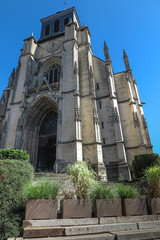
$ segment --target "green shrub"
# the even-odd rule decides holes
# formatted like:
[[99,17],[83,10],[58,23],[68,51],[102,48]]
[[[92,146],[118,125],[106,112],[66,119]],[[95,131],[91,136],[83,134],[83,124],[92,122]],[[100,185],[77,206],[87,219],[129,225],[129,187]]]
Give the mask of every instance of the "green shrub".
[[148,195],[151,197],[160,197],[160,166],[156,165],[152,167],[151,167],[146,170],[145,171],[145,175],[144,175],[148,183],[149,188],[148,191]]
[[128,185],[123,184],[125,183],[121,183],[116,185],[118,195],[120,196],[118,197],[125,198],[140,198],[140,193],[137,187],[136,186]]
[[27,184],[24,190],[27,197],[27,198],[32,199],[55,199],[57,196],[59,188],[57,182],[53,180],[52,181],[47,179],[41,179],[43,180],[38,180],[34,182],[31,182]]
[[117,190],[116,192],[115,186],[111,185],[113,186],[109,185],[105,185],[101,183],[99,183],[97,182],[92,188],[90,192],[90,197],[92,200],[99,199],[114,199],[118,197]]
[[0,160],[0,238],[1,240],[5,240],[10,237],[16,237],[20,234],[20,230],[21,230],[20,224],[22,220],[21,217],[20,212],[24,212],[25,205],[25,201],[26,199],[23,193],[23,188],[27,182],[34,178],[33,177],[33,168],[30,163],[17,160],[11,160],[3,159],[5,160]]
[[159,164],[159,155],[154,153],[147,153],[143,154],[135,155],[134,160],[132,162],[133,171],[136,178],[140,178],[144,176],[144,171],[148,168],[156,164]]
[[8,149],[0,149],[0,160],[7,159],[11,159],[28,161],[30,160],[29,155],[27,152],[28,151],[24,151],[19,149],[12,149],[6,148]]
[[95,183],[97,176],[93,169],[85,162],[84,161],[82,162],[76,162],[73,164],[69,164],[66,168],[66,172],[70,175],[74,185],[76,193],[78,199],[86,199],[88,196],[88,192],[92,185],[95,184]]

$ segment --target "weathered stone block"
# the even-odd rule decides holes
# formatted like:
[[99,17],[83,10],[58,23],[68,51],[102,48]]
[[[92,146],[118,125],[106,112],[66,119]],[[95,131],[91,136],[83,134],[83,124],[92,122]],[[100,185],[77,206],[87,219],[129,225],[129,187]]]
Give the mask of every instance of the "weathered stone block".
[[24,232],[23,237],[25,238],[29,237],[27,238],[34,238],[38,237],[36,238],[47,237],[54,237],[63,236],[64,234],[64,228],[60,227],[55,227],[57,228],[30,228],[24,229]]
[[95,225],[85,226],[69,227],[65,228],[65,235],[71,236],[72,235],[76,235],[91,234],[102,233],[106,232],[119,231],[136,230],[137,230],[137,223],[122,223],[120,224],[113,224]]

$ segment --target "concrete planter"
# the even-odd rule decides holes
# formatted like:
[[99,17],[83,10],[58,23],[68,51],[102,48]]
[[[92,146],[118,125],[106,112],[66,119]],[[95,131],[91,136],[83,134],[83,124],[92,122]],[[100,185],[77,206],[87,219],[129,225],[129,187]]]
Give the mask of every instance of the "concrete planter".
[[52,199],[34,199],[32,200],[28,200],[26,206],[25,219],[28,220],[32,220],[49,219],[56,219],[57,217],[58,200]]
[[122,202],[123,202],[122,205],[122,211],[124,216],[132,216],[145,215],[149,214],[147,212],[147,205],[146,200],[145,198],[135,199],[131,199],[127,198],[129,199],[123,199]]
[[61,201],[62,218],[64,219],[77,218],[91,218],[92,210],[92,204],[90,200],[84,200],[80,199],[76,200],[69,199],[65,199]]
[[149,198],[147,199],[148,213],[152,215],[156,214],[160,214],[160,198]]
[[97,199],[96,202],[96,209],[95,207],[96,214],[95,212],[96,217],[100,218],[103,217],[118,217],[122,216],[122,208],[121,199],[113,199],[109,200],[103,199]]

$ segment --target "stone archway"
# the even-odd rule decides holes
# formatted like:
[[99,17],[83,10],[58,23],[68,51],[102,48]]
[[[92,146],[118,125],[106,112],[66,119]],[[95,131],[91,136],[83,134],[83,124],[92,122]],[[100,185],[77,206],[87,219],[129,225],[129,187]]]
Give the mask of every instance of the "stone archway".
[[57,113],[56,113],[53,111],[52,111],[48,113],[43,120],[40,127],[39,134],[38,152],[37,157],[36,172],[47,171],[53,171],[53,166],[56,160],[56,146],[57,126]]
[[[55,163],[54,162],[56,157],[55,151],[56,153],[56,147],[55,147],[57,135],[57,121],[58,107],[56,102],[49,96],[45,95],[41,95],[36,99],[34,101],[29,108],[26,113],[25,120],[24,119],[23,138],[23,149],[27,150],[27,151],[30,155],[32,165],[34,166],[35,170],[42,171],[50,170],[54,167],[50,165]],[[55,129],[50,129],[51,131],[51,135],[47,129],[46,131],[47,125],[45,125],[47,122],[52,120],[52,116],[54,121],[54,128]],[[49,149],[50,149],[49,155],[47,157],[45,154],[45,147]],[[51,159],[51,155],[53,155],[53,161],[48,160]],[[52,128],[53,126],[49,126]],[[42,146],[44,146],[44,150],[43,148]]]

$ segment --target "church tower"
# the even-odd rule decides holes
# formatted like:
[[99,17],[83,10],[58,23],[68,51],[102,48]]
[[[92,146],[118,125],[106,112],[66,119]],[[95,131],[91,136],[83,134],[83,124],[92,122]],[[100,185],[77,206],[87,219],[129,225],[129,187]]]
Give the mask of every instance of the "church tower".
[[75,8],[71,8],[42,19],[41,35],[38,41],[34,38],[33,34],[24,40],[24,45],[18,63],[16,70],[14,68],[10,77],[8,86],[3,93],[0,103],[0,148],[16,148],[25,149],[30,155],[31,161],[36,171],[54,171],[59,173],[70,163],[77,161],[88,161],[97,172],[101,179],[116,180],[120,177],[129,180],[131,179],[131,163],[135,154],[152,151],[148,130],[143,111],[136,83],[129,65],[128,58],[124,50],[124,60],[126,68],[125,72],[113,74],[112,64],[106,43],[104,43],[105,62],[92,54],[91,39],[89,28],[81,25]]

